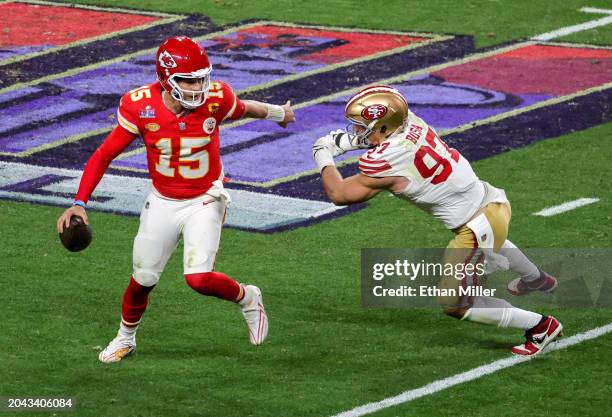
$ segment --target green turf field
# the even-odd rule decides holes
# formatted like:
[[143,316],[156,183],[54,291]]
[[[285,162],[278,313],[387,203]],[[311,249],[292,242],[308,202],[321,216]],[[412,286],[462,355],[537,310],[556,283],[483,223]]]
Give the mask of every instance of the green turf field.
[[[251,347],[239,308],[217,299],[204,299],[184,284],[180,247],[171,260],[154,292],[139,332],[137,354],[118,364],[103,366],[96,356],[114,335],[119,321],[120,301],[131,271],[132,241],[138,226],[138,218],[95,212],[88,214],[95,231],[94,244],[83,253],[67,253],[58,242],[54,224],[62,208],[0,200],[2,341],[0,351],[0,396],[76,397],[77,410],[66,415],[127,417],[216,416],[330,416],[509,356],[509,348],[521,340],[521,332],[455,321],[436,310],[389,310],[360,307],[360,248],[445,247],[452,234],[421,211],[383,193],[354,214],[296,230],[269,235],[225,229],[216,268],[239,281],[254,283],[262,288],[270,321],[270,337],[263,346]],[[514,150],[473,164],[478,176],[507,191],[514,212],[509,235],[518,246],[533,248],[612,248],[611,122]],[[181,13],[202,12],[222,24],[253,18],[367,28],[475,35],[479,47],[520,39],[594,18],[576,10],[585,6],[606,8],[608,1],[530,2],[467,1],[463,2],[391,2],[379,5],[337,0],[332,2],[262,1],[245,3],[235,0],[170,2],[121,0],[85,3]],[[609,354],[610,334],[405,404],[376,412],[373,416],[602,416],[610,412],[608,383],[612,369]],[[612,322],[610,310],[548,310],[564,323],[567,336]],[[601,198],[601,202],[554,217],[543,218],[531,215],[541,209],[585,196]],[[566,37],[561,40],[612,46],[612,34],[609,26]],[[15,415],[60,415],[64,412],[23,412]]]

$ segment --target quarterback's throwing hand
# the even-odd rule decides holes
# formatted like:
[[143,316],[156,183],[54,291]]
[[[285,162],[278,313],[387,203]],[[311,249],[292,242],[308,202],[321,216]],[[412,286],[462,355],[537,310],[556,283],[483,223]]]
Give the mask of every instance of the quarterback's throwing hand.
[[289,99],[282,107],[285,113],[285,116],[283,121],[278,123],[281,127],[285,128],[287,127],[289,123],[291,123],[295,122],[295,116],[293,111],[291,108],[291,104]]
[[89,224],[87,215],[85,209],[81,206],[77,205],[73,205],[73,206],[65,210],[62,215],[58,218],[57,223],[57,229],[58,233],[62,233],[64,229],[69,226],[71,217],[74,215],[80,216],[86,224]]

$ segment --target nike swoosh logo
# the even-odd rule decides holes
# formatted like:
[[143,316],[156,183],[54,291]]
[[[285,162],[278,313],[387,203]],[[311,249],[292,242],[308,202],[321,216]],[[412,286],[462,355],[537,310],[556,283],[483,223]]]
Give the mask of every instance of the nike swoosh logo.
[[552,324],[549,324],[545,331],[537,335],[532,335],[531,338],[533,342],[539,344],[543,343],[545,339],[547,336],[549,329],[550,331],[550,325]]

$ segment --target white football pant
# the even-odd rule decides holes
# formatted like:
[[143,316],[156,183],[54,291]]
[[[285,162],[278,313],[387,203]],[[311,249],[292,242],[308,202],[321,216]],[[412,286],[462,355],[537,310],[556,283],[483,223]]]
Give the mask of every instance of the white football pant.
[[227,205],[223,199],[217,199],[206,194],[189,200],[174,200],[163,197],[155,190],[150,192],[144,204],[140,217],[139,229],[133,245],[133,269],[134,279],[143,286],[151,286],[157,284],[167,262],[178,244],[181,234],[183,235],[184,245],[183,261],[184,267],[184,274],[208,272],[212,271],[220,240],[220,236]]

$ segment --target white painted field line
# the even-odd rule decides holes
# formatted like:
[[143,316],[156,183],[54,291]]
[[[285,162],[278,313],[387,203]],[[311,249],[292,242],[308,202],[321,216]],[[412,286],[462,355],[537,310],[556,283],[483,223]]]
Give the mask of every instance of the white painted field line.
[[578,9],[582,12],[588,13],[607,14],[612,14],[612,9],[605,9],[589,7],[584,7],[580,9]]
[[539,216],[548,217],[553,216],[569,211],[573,210],[577,208],[595,203],[601,200],[598,198],[582,198],[575,200],[571,201],[558,205],[543,209],[533,214]]
[[[396,396],[387,398],[381,401],[373,402],[333,416],[334,417],[360,417],[393,406],[409,402],[416,399],[441,391],[450,387],[474,380],[512,366],[531,360],[530,358],[514,356],[499,360],[441,380],[435,381],[422,387],[404,392]],[[612,323],[607,324],[553,343],[547,347],[546,352],[558,350],[589,340],[596,338],[612,331]]]
[[574,33],[583,31],[610,24],[612,23],[612,10],[589,8],[591,7],[587,7],[580,9],[580,11],[590,13],[598,13],[609,14],[608,16],[598,19],[571,26],[564,27],[550,32],[544,33],[533,37],[530,39],[537,41],[547,41]]

